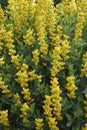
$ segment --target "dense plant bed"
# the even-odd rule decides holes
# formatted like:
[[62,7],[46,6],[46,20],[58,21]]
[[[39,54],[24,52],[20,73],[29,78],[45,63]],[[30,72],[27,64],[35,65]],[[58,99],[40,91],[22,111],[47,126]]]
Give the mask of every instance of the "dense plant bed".
[[33,0],[8,0],[8,6],[4,11],[0,6],[0,130],[87,130],[87,0],[76,0],[76,2],[73,0],[70,1],[66,0],[61,0],[63,1],[54,8],[52,0],[38,0],[37,4],[33,3]]

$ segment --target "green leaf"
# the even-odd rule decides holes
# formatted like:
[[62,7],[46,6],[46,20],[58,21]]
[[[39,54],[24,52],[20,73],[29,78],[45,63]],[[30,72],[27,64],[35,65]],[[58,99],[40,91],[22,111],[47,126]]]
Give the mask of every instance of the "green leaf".
[[47,85],[44,90],[44,95],[49,95],[50,93],[50,89]]
[[65,114],[67,119],[67,123],[66,126],[69,127],[71,126],[72,122],[72,116],[69,114],[67,113]]
[[72,123],[70,120],[66,125],[68,127],[70,127]]
[[84,99],[83,100],[83,95],[81,93],[80,96],[79,94],[77,98],[78,100],[79,101],[83,101]]
[[65,117],[66,116],[68,121],[71,121],[72,119],[71,115],[67,113],[65,113]]
[[83,111],[79,108],[75,111],[74,112],[74,117],[76,118],[80,117],[83,113]]
[[81,92],[87,94],[87,87],[86,85],[86,89],[85,89]]
[[3,95],[1,99],[2,103],[5,104],[11,105],[11,103],[7,96],[8,95]]
[[30,110],[31,114],[33,114],[35,110],[35,103],[32,103],[30,106]]

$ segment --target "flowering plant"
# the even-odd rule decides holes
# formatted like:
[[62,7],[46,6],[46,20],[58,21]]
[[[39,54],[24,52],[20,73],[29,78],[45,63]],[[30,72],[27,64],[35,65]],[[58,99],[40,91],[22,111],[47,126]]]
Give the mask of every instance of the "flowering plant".
[[31,0],[20,0],[22,1],[14,0],[8,0],[8,6],[4,11],[0,6],[0,129],[3,130],[52,130],[87,130],[87,0],[76,0],[76,2],[73,0],[70,1],[66,0],[61,0],[63,1],[54,8],[52,0],[38,0],[38,3],[36,4]]

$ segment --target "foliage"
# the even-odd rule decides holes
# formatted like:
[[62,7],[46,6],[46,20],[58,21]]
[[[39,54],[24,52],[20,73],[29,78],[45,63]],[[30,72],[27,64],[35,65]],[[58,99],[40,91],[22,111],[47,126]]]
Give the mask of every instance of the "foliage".
[[1,3],[2,8],[5,8],[6,5],[7,7],[8,1],[9,0],[0,0],[0,5]]

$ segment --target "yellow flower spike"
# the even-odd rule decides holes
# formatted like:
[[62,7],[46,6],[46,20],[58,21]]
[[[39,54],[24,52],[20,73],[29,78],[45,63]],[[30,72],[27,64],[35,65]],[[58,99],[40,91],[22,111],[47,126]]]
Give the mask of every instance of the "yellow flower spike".
[[21,112],[21,117],[25,117],[29,111],[30,109],[30,108],[27,103],[22,104],[22,107],[20,108]]
[[83,126],[81,130],[87,130],[87,124],[86,122],[84,128]]
[[[53,44],[55,41],[55,24],[57,23],[56,18],[55,7],[54,9],[53,3],[54,5],[53,0],[50,1],[50,5],[48,1],[48,0],[47,1],[46,14],[46,27],[48,31],[49,36],[51,39]],[[49,4],[50,6],[49,10],[48,11]],[[51,16],[51,17],[50,18],[50,16]]]
[[81,70],[81,75],[79,76],[83,77],[83,76],[87,77],[87,51],[83,56],[82,60],[83,58],[83,62]]
[[32,61],[34,62],[35,66],[37,66],[39,62],[39,50],[37,49],[33,51],[33,53],[32,51],[33,57]]
[[40,51],[41,55],[42,58],[47,55],[48,51],[48,45],[46,41],[45,40],[45,39],[47,35],[46,28],[45,30],[46,26],[46,22],[47,22],[46,16],[47,10],[48,6],[47,8],[48,4],[48,1],[46,0],[45,1],[39,0],[36,6],[35,15],[36,13],[36,19],[34,25],[37,31],[37,36],[38,36],[37,40],[38,38],[38,43],[40,47]]
[[4,41],[5,41],[6,35],[6,30],[4,26],[4,24],[0,25],[0,43],[2,39]]
[[56,118],[51,117],[47,117],[47,120],[50,130],[59,130],[58,126],[57,128],[57,123]]
[[5,63],[4,60],[3,56],[1,59],[0,57],[0,67]]
[[87,117],[87,94],[85,94],[84,106],[85,116],[86,119]]
[[5,83],[2,78],[1,76],[0,79],[0,87],[2,91],[3,94],[8,94],[8,96],[11,96],[11,92],[7,85],[5,85]]
[[10,19],[14,21],[14,29],[17,33],[18,34],[20,35],[21,30],[23,27],[28,25],[27,19],[29,15],[28,12],[30,11],[31,13],[31,10],[34,12],[32,8],[32,0],[31,1],[27,0],[26,1],[24,0],[19,1],[15,0],[14,1],[12,0],[13,1],[9,0],[8,3],[9,3],[8,8],[10,11],[9,10],[10,18]]
[[54,47],[53,51],[52,60],[51,65],[52,63],[51,75],[55,77],[57,73],[61,71],[63,68],[64,70],[64,65],[65,63],[61,61],[62,59],[60,55],[61,55],[61,47],[59,46],[55,47]]
[[29,120],[25,117],[24,119],[23,117],[23,122],[26,126],[26,123],[28,127],[30,124],[29,125]]
[[6,19],[5,14],[4,16],[4,11],[2,9],[0,4],[0,22],[4,23]]
[[20,59],[18,54],[16,55],[11,55],[11,62],[15,64],[17,69],[21,68],[20,67]]
[[76,98],[75,91],[79,88],[75,85],[74,81],[75,83],[74,79],[75,81],[75,77],[74,76],[71,76],[67,77],[67,83],[65,87],[67,90],[68,91],[67,96],[72,99]]
[[41,118],[37,118],[39,119],[35,119],[36,129],[37,130],[43,130],[43,124],[44,126],[43,121],[43,119]]
[[2,53],[3,47],[4,44],[1,42],[0,43],[0,55]]
[[43,82],[42,81],[42,75],[37,75],[36,77],[39,83]]
[[5,38],[6,42],[8,42],[9,43],[12,39],[12,42],[15,41],[11,38],[13,38],[14,34],[13,36],[12,30],[10,30],[6,32]]
[[43,107],[44,111],[44,114],[49,117],[53,116],[52,115],[52,111],[51,104],[52,106],[51,97],[46,95],[45,98]]
[[6,127],[8,128],[9,126],[8,114],[8,110],[3,110],[5,111],[0,111],[0,124],[2,124]]
[[15,45],[11,43],[7,43],[6,46],[9,50],[11,49],[15,49]]
[[60,95],[62,91],[60,90],[59,81],[58,83],[58,78],[54,77],[55,78],[52,78],[50,82],[51,84],[50,89],[51,95],[51,99],[52,105],[51,105],[53,108],[53,112],[54,116],[56,119],[57,120],[62,120],[61,112],[62,106],[61,105],[61,101],[62,99]]
[[71,0],[70,3],[70,12],[77,11],[77,8],[75,0]]
[[31,101],[30,92],[28,88],[23,88],[21,94],[22,92],[24,100],[31,102],[29,101]]
[[28,29],[26,32],[26,35],[23,37],[24,39],[25,44],[30,45],[28,46],[32,45],[33,39],[33,30],[32,29]]
[[87,94],[85,94],[86,99],[87,98]]
[[26,104],[28,103],[24,103],[22,106],[21,111],[24,112],[30,111],[28,110],[30,109],[29,106]]
[[26,63],[23,63],[21,66],[21,70],[24,71],[26,70],[27,71],[29,67]]
[[[75,31],[75,35],[74,39],[76,44],[79,43],[77,42],[81,40],[81,39],[84,26],[85,20],[85,16],[84,12],[80,12],[82,11],[78,12],[77,18],[77,22]],[[80,27],[80,25],[81,25],[81,26]]]
[[28,72],[29,77],[29,81],[31,81],[35,79],[37,75],[35,74],[35,70]]
[[16,73],[17,77],[15,80],[20,84],[22,88],[24,87],[28,87],[28,83],[29,79],[28,76],[28,72],[26,70],[22,71],[20,70]]
[[21,104],[21,100],[20,97],[18,93],[17,93],[13,95],[15,106],[19,106],[20,107],[22,103]]
[[26,116],[27,116],[27,115],[30,110],[30,108],[28,104],[26,103],[22,104],[22,105],[20,109],[21,112],[20,117],[25,125],[29,125],[29,121]]
[[69,37],[69,36],[64,35],[64,39],[65,38],[62,42],[61,40],[61,55],[64,61],[67,61],[69,58],[68,54],[69,54],[71,46],[69,44],[69,39],[68,41]]

